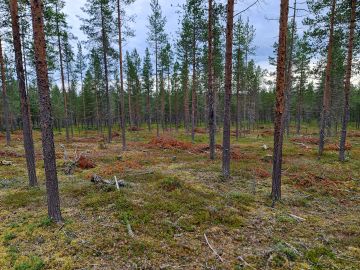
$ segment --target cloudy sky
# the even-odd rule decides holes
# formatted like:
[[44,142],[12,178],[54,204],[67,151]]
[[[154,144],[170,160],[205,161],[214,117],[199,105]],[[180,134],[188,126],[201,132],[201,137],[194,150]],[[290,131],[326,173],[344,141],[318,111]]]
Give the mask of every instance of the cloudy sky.
[[[250,21],[256,28],[256,34],[255,45],[257,48],[255,61],[264,68],[268,68],[268,57],[272,55],[272,45],[277,40],[278,32],[278,21],[280,5],[280,0],[260,0],[260,3],[243,13],[242,17],[248,17]],[[135,31],[135,37],[130,39],[127,43],[125,49],[130,50],[136,48],[141,54],[145,49],[147,45],[146,39],[147,33],[148,17],[150,13],[150,0],[136,0],[127,10],[128,13],[136,16],[135,21],[132,27]],[[179,16],[178,11],[180,10],[179,5],[185,4],[185,0],[158,0],[162,7],[163,13],[167,19],[166,30],[168,34],[172,39],[176,39],[176,33],[179,28]],[[81,10],[81,8],[87,0],[65,0],[66,4],[65,13],[68,14],[68,19],[74,34],[81,40],[86,38],[80,30],[80,22],[77,16],[84,17],[85,15]],[[236,12],[243,10],[252,4],[255,0],[238,0],[235,9]],[[224,2],[224,0],[218,0]]]

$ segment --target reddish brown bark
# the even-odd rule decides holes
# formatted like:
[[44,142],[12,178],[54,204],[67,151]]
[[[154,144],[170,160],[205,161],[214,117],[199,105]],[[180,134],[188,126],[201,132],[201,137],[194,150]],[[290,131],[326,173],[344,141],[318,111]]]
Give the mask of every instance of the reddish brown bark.
[[284,128],[283,130],[284,120],[283,122],[285,102],[284,94],[286,86],[286,60],[287,38],[288,17],[289,9],[289,0],[281,0],[281,13],[280,18],[278,50],[277,65],[277,73],[276,96],[276,109],[275,113],[274,136],[273,166],[272,181],[272,194],[273,204],[276,201],[281,199],[281,180],[282,158],[283,136]]
[[327,63],[326,68],[325,81],[323,97],[323,102],[321,115],[320,128],[319,152],[319,157],[321,157],[323,153],[324,149],[325,141],[325,129],[328,124],[329,120],[329,116],[331,92],[330,86],[331,80],[331,70],[333,55],[333,49],[334,27],[336,11],[336,0],[332,0],[330,23],[329,40],[328,46]]
[[356,20],[356,0],[351,0],[351,16],[349,26],[349,32],[348,51],[345,82],[344,85],[344,107],[342,127],[339,156],[340,161],[344,162],[345,160],[346,139],[347,135],[347,127],[350,116],[350,107],[349,103],[352,71],[353,49],[354,41],[354,36]]
[[232,84],[232,65],[233,33],[233,28],[234,6],[234,0],[227,0],[227,15],[226,38],[226,48],[225,71],[225,86],[224,109],[224,116],[223,139],[223,148],[222,165],[222,169],[223,177],[226,179],[230,177],[230,141],[231,111],[231,106]]
[[42,141],[47,193],[48,213],[49,217],[56,222],[60,222],[62,220],[60,208],[60,200],[59,196],[57,172],[53,130],[53,118],[51,112],[51,108],[48,73],[46,50],[46,42],[45,40],[42,0],[31,0],[31,7],[33,31],[35,64],[36,70],[39,96],[40,114],[40,120],[42,136]]
[[37,186],[37,181],[35,161],[34,145],[32,133],[32,128],[30,118],[30,110],[29,101],[26,90],[25,76],[23,62],[21,41],[20,34],[20,30],[18,18],[18,4],[16,0],[10,0],[10,7],[12,22],[13,41],[15,54],[16,67],[19,89],[23,127],[24,146],[25,152],[27,165],[29,181],[29,186]]

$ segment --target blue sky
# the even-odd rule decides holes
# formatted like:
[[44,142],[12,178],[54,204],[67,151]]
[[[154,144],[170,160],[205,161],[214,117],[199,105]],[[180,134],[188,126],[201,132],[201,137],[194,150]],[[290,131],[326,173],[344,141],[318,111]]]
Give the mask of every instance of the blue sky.
[[[241,15],[244,18],[248,17],[250,21],[256,28],[256,35],[254,45],[257,47],[255,61],[264,68],[269,68],[268,57],[273,54],[273,50],[272,46],[278,37],[278,21],[280,6],[280,0],[260,0],[260,3],[250,9]],[[150,0],[136,0],[127,10],[128,14],[136,15],[135,22],[131,26],[135,31],[135,37],[130,39],[125,46],[125,50],[131,50],[135,48],[142,54],[145,49],[148,45],[146,41],[147,33],[148,17],[150,13]],[[163,13],[167,18],[166,30],[169,36],[175,38],[176,32],[179,28],[179,16],[178,11],[181,9],[177,6],[184,4],[186,0],[158,0],[162,7]],[[77,16],[84,17],[80,7],[87,1],[83,0],[65,0],[66,4],[65,11],[68,16],[68,20],[73,29],[72,32],[81,40],[85,38],[83,34],[80,30],[80,22]],[[255,0],[238,0],[235,7],[235,11],[238,12],[251,5]],[[217,0],[224,2],[224,0]]]

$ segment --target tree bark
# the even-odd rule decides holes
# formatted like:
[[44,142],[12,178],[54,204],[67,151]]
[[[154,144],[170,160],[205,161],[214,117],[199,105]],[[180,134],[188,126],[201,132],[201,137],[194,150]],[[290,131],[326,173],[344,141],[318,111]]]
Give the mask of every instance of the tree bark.
[[112,120],[110,102],[109,88],[108,75],[108,70],[107,49],[107,44],[105,26],[105,20],[103,12],[103,4],[101,4],[101,22],[102,30],[101,28],[102,36],[103,55],[105,82],[105,91],[106,99],[107,113],[106,118],[107,116],[108,136],[108,142],[109,144],[112,140]]
[[333,47],[334,29],[336,6],[336,0],[332,0],[330,24],[329,40],[328,47],[327,61],[325,79],[322,110],[320,123],[320,127],[319,150],[319,159],[322,155],[324,150],[325,140],[325,130],[328,125],[329,119],[329,115],[331,91],[330,87],[331,79],[331,70],[333,55]]
[[215,159],[215,123],[214,100],[214,79],[213,56],[214,52],[213,41],[213,0],[208,0],[208,17],[209,15],[208,22],[208,119],[209,135],[209,139],[210,159],[213,160]]
[[[185,72],[184,85],[183,84],[184,90],[184,124],[187,134],[189,131],[189,121],[190,117],[189,106],[189,98],[188,79],[188,72]],[[188,69],[188,54],[186,51],[185,56],[185,66],[184,68]]]
[[29,101],[26,90],[25,77],[24,68],[22,59],[22,48],[21,43],[20,30],[18,18],[18,4],[16,0],[10,0],[10,7],[12,22],[13,41],[15,54],[16,67],[19,89],[20,100],[23,125],[23,135],[25,154],[26,158],[29,181],[29,186],[33,187],[38,185],[36,173],[35,156],[34,146],[30,116],[30,110]]
[[277,67],[276,103],[275,119],[274,130],[274,141],[273,162],[272,185],[272,195],[273,205],[276,201],[281,199],[281,178],[282,160],[283,134],[284,130],[283,128],[284,120],[283,122],[285,102],[284,95],[286,84],[286,60],[287,34],[288,20],[289,4],[289,0],[281,0],[281,13],[280,18],[278,50]]
[[356,18],[356,0],[351,0],[351,15],[349,27],[348,55],[347,56],[346,76],[344,86],[344,108],[342,124],[342,129],[340,143],[339,157],[340,161],[344,162],[345,160],[346,141],[347,133],[347,126],[349,121],[350,115],[350,104],[349,106],[350,92],[351,85],[352,67],[353,53],[354,37]]
[[287,136],[291,135],[290,134],[291,111],[291,94],[293,78],[292,77],[293,56],[294,46],[295,44],[294,37],[295,39],[296,21],[297,2],[296,0],[294,1],[293,14],[291,32],[290,47],[288,63],[286,74],[286,79],[285,100],[285,111],[284,122],[285,120],[284,126]]
[[239,44],[238,53],[238,60],[237,58],[238,63],[237,74],[236,73],[237,78],[236,95],[236,138],[237,142],[239,140],[240,132],[240,115],[241,111],[240,106],[240,100],[241,82],[241,76],[240,71],[241,73],[241,67],[240,63],[241,59],[240,53],[241,53],[240,45]]
[[43,153],[46,181],[48,209],[48,216],[56,222],[60,222],[62,220],[60,208],[60,200],[59,196],[57,172],[53,130],[53,118],[51,112],[51,108],[49,84],[46,50],[46,45],[44,29],[43,13],[41,0],[31,0],[31,7],[33,31],[35,63],[36,69],[39,98],[42,139]]
[[193,34],[193,61],[192,65],[193,69],[192,80],[193,80],[192,87],[192,105],[191,124],[191,135],[192,141],[194,144],[195,140],[195,135],[196,109],[197,108],[196,103],[196,86],[197,88],[196,81],[196,34],[196,30],[195,19],[194,17]]
[[230,176],[230,135],[231,119],[231,107],[232,85],[232,65],[233,33],[233,28],[234,6],[234,0],[227,0],[227,15],[226,38],[226,47],[225,70],[225,86],[224,109],[224,116],[223,139],[223,148],[222,165],[222,169],[223,177],[227,180]]
[[[65,123],[64,121],[66,132],[66,142],[70,142],[69,131],[69,124],[68,113],[67,96],[65,88],[65,81],[63,63],[63,58],[61,42],[60,29],[58,19],[56,19],[56,20],[57,42],[59,55],[60,68],[61,84],[63,97],[64,107],[64,113]],[[58,7],[56,2],[56,15],[58,12]]]
[[123,61],[122,40],[122,28],[121,9],[121,5],[120,1],[122,0],[117,0],[118,23],[119,45],[119,54],[120,76],[120,91],[119,95],[120,99],[120,124],[121,128],[122,144],[122,150],[125,151],[127,147],[126,144],[126,132],[125,111],[124,90],[123,69]]
[[9,107],[7,95],[7,88],[6,81],[5,68],[3,55],[2,48],[2,40],[0,35],[0,62],[1,74],[2,88],[3,108],[4,119],[6,134],[6,145],[10,147],[11,137],[10,131],[9,114]]

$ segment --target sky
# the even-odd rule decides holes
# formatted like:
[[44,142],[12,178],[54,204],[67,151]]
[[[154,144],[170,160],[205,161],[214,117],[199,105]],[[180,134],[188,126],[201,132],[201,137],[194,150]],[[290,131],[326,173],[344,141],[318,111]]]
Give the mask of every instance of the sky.
[[[268,57],[273,55],[273,50],[272,45],[278,40],[278,22],[280,7],[280,0],[260,0],[260,2],[242,14],[243,19],[249,18],[250,22],[256,29],[256,35],[254,43],[256,47],[256,55],[254,59],[262,68],[273,69],[268,62]],[[131,38],[125,45],[125,50],[133,50],[135,47],[141,55],[142,55],[148,45],[146,40],[148,31],[147,27],[148,23],[148,18],[150,14],[150,0],[137,0],[127,8],[128,15],[135,15],[135,22],[130,25],[135,31],[135,37]],[[172,40],[175,40],[177,32],[179,28],[180,6],[185,3],[185,0],[159,0],[163,13],[167,17],[166,31]],[[83,40],[86,38],[80,29],[81,22],[78,17],[85,17],[86,15],[82,12],[81,8],[87,0],[65,0],[66,4],[64,12],[68,15],[69,24],[72,26],[72,31],[79,40]],[[255,0],[238,0],[235,7],[235,14],[243,10],[253,4]],[[224,2],[224,0],[219,0]]]

